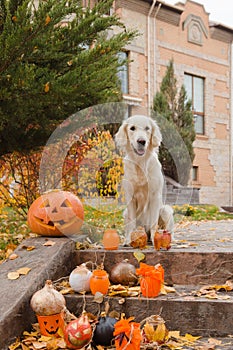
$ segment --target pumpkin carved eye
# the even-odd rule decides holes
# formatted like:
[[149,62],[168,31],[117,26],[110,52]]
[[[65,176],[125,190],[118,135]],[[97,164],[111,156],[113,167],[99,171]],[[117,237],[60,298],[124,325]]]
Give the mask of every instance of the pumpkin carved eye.
[[41,203],[39,207],[42,208],[46,208],[50,207],[50,205],[48,199],[47,199]]
[[67,199],[63,201],[61,205],[61,207],[72,207],[71,203],[67,200]]

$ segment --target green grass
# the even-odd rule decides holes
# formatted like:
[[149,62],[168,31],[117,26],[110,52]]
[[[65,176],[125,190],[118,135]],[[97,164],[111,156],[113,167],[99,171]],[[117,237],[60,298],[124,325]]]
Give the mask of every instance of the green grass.
[[[88,236],[93,242],[97,242],[101,241],[103,233],[106,228],[116,228],[120,234],[124,232],[123,217],[123,207],[119,207],[115,202],[103,205],[95,208],[91,206],[84,205],[85,218],[85,222],[82,228],[83,233],[88,235]],[[11,208],[2,208],[0,211],[0,260],[4,259],[8,253],[16,247],[22,240],[30,235],[30,230],[25,219],[24,219]],[[175,205],[174,210],[175,222],[186,221],[217,220],[233,219],[233,214],[220,212],[217,206],[211,205],[194,205],[196,206],[186,205],[179,206]]]
[[214,205],[183,205],[181,206],[173,206],[175,217],[175,219],[177,222],[181,220],[192,221],[212,220],[216,220],[233,219],[233,214],[228,213],[219,211],[218,207]]

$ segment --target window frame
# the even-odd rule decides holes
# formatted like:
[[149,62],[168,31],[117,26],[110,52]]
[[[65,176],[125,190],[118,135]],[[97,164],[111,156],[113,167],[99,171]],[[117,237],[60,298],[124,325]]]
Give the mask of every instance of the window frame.
[[[119,80],[121,84],[121,90],[123,95],[129,95],[129,56],[130,52],[128,51],[122,50],[118,55],[118,59],[126,60],[126,63],[120,67],[117,73],[118,75]],[[119,54],[124,54],[127,55],[123,58],[121,58]],[[126,77],[126,80],[123,79]],[[126,89],[123,88],[126,87]]]
[[[199,76],[185,72],[184,75],[184,83],[185,89],[187,85],[185,85],[185,76],[187,76],[191,78],[191,98],[189,95],[188,98],[191,99],[192,107],[192,111],[194,123],[196,134],[201,135],[205,135],[205,78],[201,76]],[[203,111],[198,111],[196,110],[194,105],[195,87],[195,78],[201,79],[203,83],[203,90],[202,94],[203,106]],[[199,124],[197,123],[198,119],[201,120],[201,128],[199,128]]]

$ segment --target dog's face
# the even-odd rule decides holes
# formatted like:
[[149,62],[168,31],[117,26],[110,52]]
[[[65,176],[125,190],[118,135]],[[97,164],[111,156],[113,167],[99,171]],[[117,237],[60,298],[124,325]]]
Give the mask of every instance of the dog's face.
[[128,118],[130,119],[126,122],[127,126],[126,129],[129,142],[132,149],[138,156],[142,156],[145,154],[150,142],[152,133],[152,126],[149,118],[145,117],[142,118],[138,116],[134,116],[136,117]]
[[124,150],[129,151],[129,147],[137,156],[141,157],[145,155],[149,147],[152,151],[152,149],[159,146],[161,142],[162,137],[158,127],[156,123],[150,118],[142,115],[136,115],[129,118],[123,123],[115,137],[116,142],[118,147]]

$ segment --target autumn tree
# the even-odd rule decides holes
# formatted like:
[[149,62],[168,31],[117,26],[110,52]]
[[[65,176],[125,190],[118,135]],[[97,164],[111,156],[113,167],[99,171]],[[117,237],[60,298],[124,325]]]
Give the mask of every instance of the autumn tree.
[[192,162],[194,158],[193,142],[195,139],[195,133],[191,101],[187,99],[187,93],[183,84],[179,90],[177,86],[177,80],[174,71],[174,64],[171,59],[168,66],[164,77],[161,84],[160,89],[155,95],[153,103],[153,110],[156,114],[156,118],[160,127],[163,137],[163,141],[160,148],[159,157],[165,174],[183,185],[187,185],[189,179]]
[[117,54],[132,40],[136,33],[126,29],[119,19],[115,14],[107,16],[114,0],[99,0],[93,8],[83,8],[81,0],[41,0],[37,1],[25,0],[0,0],[0,143],[0,155],[15,151],[24,152],[45,144],[49,136],[59,123],[72,114],[87,107],[101,103],[119,101],[121,97],[121,90],[116,71],[126,62],[119,62]]
[[[119,59],[119,53],[137,35],[136,31],[127,30],[116,14],[108,15],[114,0],[103,0],[96,2],[95,6],[84,8],[82,0],[0,0],[0,153],[0,201],[18,210],[28,208],[39,192],[38,182],[41,156],[43,148],[50,136],[59,126],[71,116],[77,114],[79,119],[73,127],[85,127],[85,116],[81,112],[91,106],[112,102],[120,101],[122,97],[120,84],[117,72],[127,63]],[[84,148],[74,151],[82,160]],[[70,175],[73,167],[77,173],[77,164],[72,163],[68,170]],[[50,159],[51,164],[56,163],[56,159]],[[86,124],[91,124],[89,119]],[[67,126],[63,123],[64,130]],[[62,136],[63,130],[58,136]]]

